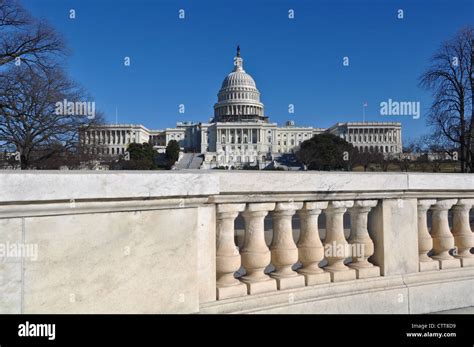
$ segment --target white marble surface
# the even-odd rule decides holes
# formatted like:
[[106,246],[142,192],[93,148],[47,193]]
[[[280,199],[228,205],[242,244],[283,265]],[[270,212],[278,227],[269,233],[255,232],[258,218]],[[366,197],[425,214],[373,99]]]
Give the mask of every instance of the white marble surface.
[[[0,259],[0,313],[195,313],[203,306],[215,304],[215,205],[209,197],[218,195],[231,197],[236,193],[240,202],[255,202],[246,206],[248,210],[273,210],[277,201],[271,193],[281,193],[291,197],[300,193],[329,192],[332,200],[338,200],[342,193],[377,192],[381,193],[398,192],[400,199],[388,199],[381,195],[379,204],[369,216],[369,227],[375,246],[374,263],[380,267],[384,276],[371,279],[318,285],[298,292],[306,295],[295,299],[310,300],[311,304],[296,301],[293,308],[277,308],[271,305],[289,306],[273,299],[289,294],[284,291],[245,298],[267,312],[317,312],[334,307],[332,312],[380,312],[385,309],[395,312],[424,313],[434,300],[432,296],[426,297],[426,289],[443,299],[445,304],[434,305],[433,310],[444,310],[474,304],[472,296],[473,274],[462,269],[436,271],[440,279],[431,273],[418,273],[417,214],[416,199],[406,193],[431,190],[435,194],[456,194],[449,198],[470,197],[474,190],[474,175],[443,174],[288,172],[222,172],[215,171],[158,172],[22,172],[0,173],[0,242],[38,244],[39,260]],[[425,280],[410,283],[410,300],[418,301],[412,306],[399,306],[391,300],[407,293],[406,288],[410,273]],[[441,277],[457,271],[466,277],[449,282]],[[229,312],[241,311],[246,304],[238,300]],[[74,209],[62,206],[73,198]],[[367,294],[370,290],[378,293],[372,297]],[[446,297],[455,292],[456,298]]]
[[413,190],[474,190],[474,174],[430,173],[410,173],[407,175],[408,179],[408,189]]
[[[0,314],[7,313],[21,313],[21,277],[22,261],[20,257],[11,256],[11,253],[5,252],[3,258],[0,254]],[[18,218],[12,219],[0,219],[0,243],[6,248],[10,245],[14,245],[13,246],[22,244],[22,219]]]
[[304,171],[292,172],[232,171],[217,171],[212,174],[219,175],[219,189],[221,193],[273,193],[278,192],[282,193],[289,192],[327,192],[336,191],[340,192],[361,191],[373,192],[382,191],[439,190],[466,190],[474,191],[474,175],[466,174],[427,173],[367,172],[332,172]]
[[474,269],[436,271],[428,273],[416,273],[405,275],[398,275],[386,276],[335,283],[331,283],[273,292],[265,295],[251,296],[206,304],[201,307],[201,313],[251,313],[266,314],[271,313],[302,314],[354,314],[367,313],[390,314],[404,313],[417,314],[474,306],[474,293],[472,289],[474,282]]
[[184,171],[156,171],[152,172],[136,171],[107,172],[87,171],[42,171],[0,172],[0,202],[23,201],[70,200],[105,198],[158,198],[176,196],[187,197],[226,194],[283,193],[342,192],[400,192],[426,190],[440,191],[457,190],[474,192],[474,175],[464,174],[397,173],[333,172],[289,172],[194,170]]
[[0,202],[17,201],[66,200],[117,198],[143,198],[180,196],[185,197],[200,195],[210,195],[218,193],[218,181],[217,177],[200,173],[189,173],[181,171],[172,172],[168,171],[155,171],[151,172],[137,171],[110,171],[106,172],[94,171],[30,171],[12,172],[2,171],[0,175]]
[[374,264],[380,267],[382,276],[413,273],[419,271],[418,252],[417,215],[417,199],[385,199],[375,207],[369,215],[369,232],[374,244],[374,255],[370,258]]
[[199,302],[204,303],[214,301],[216,298],[216,246],[216,212],[215,205],[211,205],[207,206],[198,207],[197,245],[198,259],[198,270],[199,292]]
[[383,187],[384,190],[399,190],[407,188],[407,179],[405,174],[395,173],[389,173],[384,175],[380,175],[368,173],[332,172],[259,172],[253,171],[245,172],[232,171],[228,172],[216,172],[215,174],[219,176],[219,188],[220,192],[245,193],[251,192],[256,193],[269,192],[267,193],[284,192],[305,192],[350,191],[359,190],[374,191],[379,190]]
[[25,262],[23,304],[25,313],[188,313],[199,311],[199,294],[197,266],[198,255],[196,229],[197,209],[183,209],[179,210],[141,211],[131,212],[25,218],[25,242],[38,244],[39,256],[38,261],[29,261]]

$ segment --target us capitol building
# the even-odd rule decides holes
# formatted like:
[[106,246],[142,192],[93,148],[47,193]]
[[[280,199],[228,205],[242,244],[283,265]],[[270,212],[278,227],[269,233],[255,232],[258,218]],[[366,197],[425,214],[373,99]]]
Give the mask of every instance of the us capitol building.
[[254,80],[244,69],[239,46],[237,51],[232,72],[226,76],[218,93],[218,99],[214,106],[214,117],[207,123],[178,122],[175,128],[167,128],[163,130],[150,130],[141,125],[100,125],[81,134],[81,138],[85,146],[90,146],[90,150],[105,156],[118,156],[125,153],[130,143],[151,143],[158,152],[163,152],[170,140],[178,141],[183,151],[189,153],[201,153],[187,156],[199,157],[197,168],[208,169],[217,167],[238,168],[246,165],[257,166],[262,170],[284,154],[295,152],[303,141],[323,132],[328,132],[341,137],[361,151],[370,152],[381,152],[388,156],[402,152],[401,123],[395,122],[355,122],[337,123],[329,128],[298,127],[293,121],[286,122],[285,126],[280,127],[275,123],[270,122],[264,111],[264,105],[260,99],[260,93]]

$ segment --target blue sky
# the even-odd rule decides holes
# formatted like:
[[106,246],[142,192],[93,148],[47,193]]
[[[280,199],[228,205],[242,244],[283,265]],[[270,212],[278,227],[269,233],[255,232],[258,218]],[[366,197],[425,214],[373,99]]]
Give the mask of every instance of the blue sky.
[[[151,129],[171,128],[178,120],[207,121],[213,116],[213,107],[222,81],[232,68],[236,45],[240,43],[245,70],[255,78],[269,119],[280,124],[291,118],[299,125],[327,127],[337,122],[362,121],[362,104],[367,101],[366,121],[402,121],[404,141],[428,132],[425,115],[431,101],[430,93],[417,87],[417,78],[428,65],[430,57],[442,41],[451,37],[463,26],[473,24],[474,0],[378,0],[308,0],[304,1],[262,0],[181,1],[171,0],[22,0],[23,4],[33,15],[47,19],[65,38],[71,51],[67,64],[68,73],[94,96],[97,108],[105,112],[107,121],[115,123],[115,110],[117,106],[119,123],[142,124]],[[420,101],[422,114],[417,121],[409,116],[381,116],[379,103],[390,99],[401,101]],[[404,9],[404,20],[397,19],[397,9]],[[76,20],[69,19],[69,9],[76,10]],[[178,19],[179,9],[185,9],[185,19]],[[294,9],[295,19],[288,19],[288,9]],[[125,56],[131,57],[131,66],[124,66]],[[185,104],[185,114],[179,114],[179,104]],[[294,114],[288,114],[288,104],[294,104]],[[343,66],[344,56],[349,57],[349,66]]]

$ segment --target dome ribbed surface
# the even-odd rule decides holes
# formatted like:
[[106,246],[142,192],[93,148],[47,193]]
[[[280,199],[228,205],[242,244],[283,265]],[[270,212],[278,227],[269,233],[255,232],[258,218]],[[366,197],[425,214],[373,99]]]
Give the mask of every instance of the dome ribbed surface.
[[221,89],[223,89],[233,87],[238,87],[255,88],[256,90],[256,84],[253,78],[248,74],[244,71],[243,70],[239,71],[234,71],[227,75],[222,84]]

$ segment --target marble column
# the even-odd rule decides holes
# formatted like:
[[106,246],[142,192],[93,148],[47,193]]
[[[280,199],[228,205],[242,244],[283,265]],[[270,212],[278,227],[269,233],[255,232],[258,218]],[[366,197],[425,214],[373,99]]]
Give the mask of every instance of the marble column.
[[217,223],[216,246],[216,252],[217,300],[234,297],[245,296],[247,293],[247,286],[234,277],[235,273],[241,268],[241,257],[238,249],[235,244],[234,239],[235,233],[234,226],[234,222],[239,213],[245,209],[245,204],[217,204]]
[[327,208],[328,202],[323,201],[319,202],[305,202],[303,208],[298,213],[300,220],[300,237],[298,241],[298,250],[299,260],[303,266],[297,271],[304,276],[306,285],[312,285],[331,282],[331,278],[330,274],[319,267],[319,263],[324,259],[324,248],[321,241],[319,233],[318,222],[319,217],[323,209]]
[[430,271],[439,269],[439,262],[435,261],[426,254],[433,249],[433,241],[432,237],[429,232],[428,228],[427,219],[427,212],[430,208],[430,207],[436,203],[436,200],[432,199],[419,199],[417,204],[418,206],[418,237],[419,259],[419,271]]
[[324,241],[325,255],[328,261],[328,265],[324,269],[331,273],[331,280],[334,282],[356,279],[356,274],[355,270],[350,268],[344,264],[344,259],[351,257],[350,247],[345,238],[343,222],[343,216],[347,209],[353,206],[353,201],[331,201],[324,212],[326,216],[326,237]]
[[433,240],[433,254],[432,258],[439,261],[440,269],[444,269],[460,267],[460,260],[455,258],[449,254],[449,251],[455,248],[454,238],[449,228],[448,215],[448,211],[453,205],[457,203],[457,199],[440,199],[432,206],[432,228],[431,233]]
[[374,254],[374,244],[369,235],[368,228],[368,215],[373,207],[377,206],[377,200],[359,200],[354,202],[354,206],[349,209],[351,220],[351,232],[349,240],[349,244],[351,245],[352,261],[348,266],[355,269],[357,278],[367,278],[380,276],[380,268],[374,265],[367,260]]
[[275,267],[275,271],[271,273],[271,277],[276,279],[277,283],[278,289],[286,289],[298,287],[303,287],[305,284],[304,276],[300,275],[291,268],[298,262],[298,250],[293,238],[292,218],[296,211],[303,207],[303,202],[291,202],[287,203],[279,202],[276,205],[275,210],[271,213],[273,225],[273,239],[270,247],[271,253],[271,262]]
[[474,236],[470,226],[469,213],[474,203],[474,199],[460,199],[453,208],[453,224],[452,233],[454,237],[456,250],[454,257],[460,259],[462,267],[474,266],[474,256],[471,252],[471,250],[474,246]]
[[244,245],[241,251],[242,262],[247,274],[240,279],[247,284],[248,295],[277,290],[276,280],[270,277],[264,273],[265,268],[270,264],[271,255],[264,238],[264,219],[268,212],[275,208],[275,203],[249,203],[242,214],[245,220],[245,230]]

